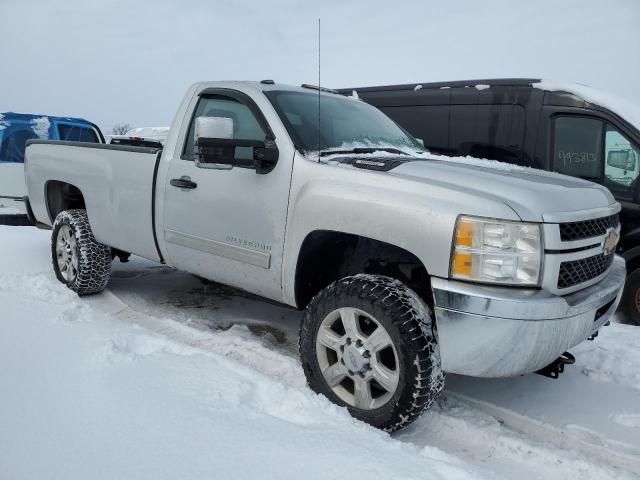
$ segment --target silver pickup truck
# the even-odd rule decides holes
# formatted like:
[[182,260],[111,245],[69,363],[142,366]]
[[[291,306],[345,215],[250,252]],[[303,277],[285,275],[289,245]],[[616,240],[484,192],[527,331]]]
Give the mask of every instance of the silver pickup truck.
[[30,216],[43,228],[52,227],[53,268],[58,279],[80,295],[99,293],[108,283],[113,258],[135,254],[305,310],[299,335],[301,362],[310,387],[372,425],[390,431],[405,427],[427,408],[443,388],[445,372],[482,377],[503,377],[538,371],[558,371],[569,358],[565,351],[595,335],[616,310],[624,283],[625,264],[614,252],[619,233],[619,206],[605,188],[586,181],[531,169],[460,164],[429,155],[418,142],[376,109],[360,101],[309,86],[291,87],[267,82],[199,82],[186,92],[162,150],[33,140],[26,149],[26,176]]

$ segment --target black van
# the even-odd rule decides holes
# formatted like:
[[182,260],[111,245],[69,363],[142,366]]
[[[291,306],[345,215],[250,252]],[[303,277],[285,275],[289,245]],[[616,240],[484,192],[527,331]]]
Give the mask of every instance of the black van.
[[640,324],[640,167],[640,112],[634,112],[624,101],[616,103],[598,92],[581,85],[558,86],[536,79],[492,79],[340,89],[343,95],[354,95],[379,108],[417,138],[422,139],[430,152],[452,156],[470,156],[495,160],[552,171],[583,178],[605,185],[622,205],[622,236],[618,249],[627,262],[628,278],[621,307],[635,323]]

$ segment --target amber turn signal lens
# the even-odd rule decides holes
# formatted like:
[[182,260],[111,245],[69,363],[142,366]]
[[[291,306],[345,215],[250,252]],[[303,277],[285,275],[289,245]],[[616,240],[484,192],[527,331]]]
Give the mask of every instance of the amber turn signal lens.
[[541,224],[466,216],[461,216],[456,220],[449,270],[450,277],[454,279],[510,285],[537,285],[540,277],[543,250]]
[[455,247],[473,247],[473,232],[474,224],[468,221],[462,220],[457,224]]
[[455,275],[463,277],[470,277],[472,273],[472,268],[473,262],[471,253],[455,252],[454,255],[452,273]]

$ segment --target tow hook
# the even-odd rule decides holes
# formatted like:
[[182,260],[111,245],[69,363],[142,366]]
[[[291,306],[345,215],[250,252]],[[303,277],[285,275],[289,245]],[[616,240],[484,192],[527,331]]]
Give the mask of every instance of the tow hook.
[[598,335],[599,332],[597,330],[596,332],[591,335],[591,336],[586,339],[590,341],[596,340],[595,339]]
[[534,373],[545,376],[550,378],[557,379],[560,374],[564,372],[564,365],[571,365],[575,363],[575,358],[570,352],[565,352],[550,364]]

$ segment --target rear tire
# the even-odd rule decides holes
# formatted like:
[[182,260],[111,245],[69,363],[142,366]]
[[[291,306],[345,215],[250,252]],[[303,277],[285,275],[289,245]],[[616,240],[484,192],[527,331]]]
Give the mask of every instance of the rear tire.
[[441,369],[437,333],[430,309],[415,293],[399,281],[388,277],[371,275],[357,275],[334,282],[314,297],[306,308],[301,327],[299,344],[301,360],[309,386],[316,392],[324,395],[336,404],[347,407],[352,416],[383,430],[394,431],[406,427],[431,405],[444,386],[444,375]]
[[111,272],[111,248],[96,241],[91,230],[86,210],[75,209],[60,212],[55,220],[52,231],[52,262],[54,271],[58,280],[79,295],[88,295],[101,292],[106,286],[109,280]]
[[623,294],[621,301],[621,305],[623,312],[629,321],[635,325],[640,325],[640,269],[637,269],[627,276]]

